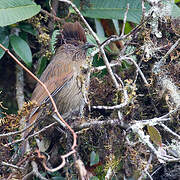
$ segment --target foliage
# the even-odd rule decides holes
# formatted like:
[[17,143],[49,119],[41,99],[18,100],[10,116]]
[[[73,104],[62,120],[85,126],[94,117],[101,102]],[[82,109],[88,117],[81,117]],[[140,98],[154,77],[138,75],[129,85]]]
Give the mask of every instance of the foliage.
[[92,166],[99,163],[99,155],[93,151],[92,151],[90,155],[90,166]]
[[14,35],[11,35],[10,38],[10,43],[13,49],[18,56],[22,59],[23,59],[23,60],[28,67],[31,67],[32,63],[32,54],[29,46],[23,39],[18,36]]
[[[114,41],[104,47],[105,52],[110,63],[120,63],[112,68],[113,72],[115,73],[118,81],[122,86],[116,90],[106,68],[92,73],[89,94],[90,103],[95,106],[100,105],[115,106],[125,101],[125,97],[122,93],[126,92],[129,100],[126,106],[120,109],[107,110],[103,109],[98,110],[93,109],[85,115],[88,123],[106,121],[110,119],[120,119],[118,125],[109,125],[105,124],[100,127],[91,127],[78,131],[78,145],[77,152],[84,162],[85,168],[90,175],[92,180],[103,179],[110,167],[117,177],[125,178],[125,175],[134,178],[146,170],[150,153],[149,148],[144,144],[142,144],[138,138],[142,138],[131,132],[129,126],[135,123],[135,120],[147,119],[164,115],[174,108],[174,104],[171,101],[170,95],[163,92],[156,87],[161,85],[151,70],[153,65],[158,61],[160,57],[166,56],[166,53],[179,37],[171,25],[171,17],[163,20],[159,19],[157,29],[163,33],[162,38],[157,38],[149,27],[149,22],[154,21],[153,16],[146,22],[145,22],[124,41]],[[41,7],[50,13],[52,8],[50,0],[43,1],[37,0],[36,3],[32,0],[0,0],[0,43],[16,55],[23,63],[40,77],[44,70],[47,66],[50,58],[55,52],[54,46],[56,42],[56,36],[61,28],[64,21],[76,21],[79,17],[72,8],[62,2],[57,9],[55,14],[60,14],[61,19],[55,22],[54,12],[49,16],[48,12],[40,13]],[[74,2],[88,22],[94,29],[101,43],[105,42],[112,35],[120,35],[122,32],[123,22],[128,2],[129,8],[124,33],[127,34],[132,31],[134,27],[142,22],[142,13],[141,0],[110,0],[74,0]],[[1,82],[0,89],[7,93],[11,94],[15,97],[15,71],[14,64],[8,64],[9,58],[1,48],[0,50],[0,70]],[[41,160],[33,153],[27,156],[28,161],[37,160],[39,170],[42,176],[54,180],[70,178],[77,179],[77,173],[73,165],[74,161],[70,157],[67,161],[66,167],[55,173],[51,173],[42,168]],[[1,133],[5,133],[17,130],[19,126],[19,122],[15,121],[27,116],[33,105],[30,101],[30,104],[25,104],[22,111],[17,112],[17,115],[9,115],[3,114],[2,104],[0,102],[0,111]],[[171,141],[171,136],[163,135],[164,131],[152,123],[148,125],[140,126],[138,130],[147,133],[153,145],[157,146],[166,154],[163,145],[164,141]],[[179,87],[179,74],[180,70],[179,57],[179,49],[177,49],[169,55],[166,64],[162,67],[167,74]],[[60,138],[52,137],[60,144],[60,148],[56,151],[51,150],[45,153],[49,159],[49,154],[54,153],[55,157],[52,161],[58,160],[58,164],[61,155],[69,151],[70,144],[64,135],[66,132],[64,128]],[[5,147],[0,147],[0,161],[10,160],[12,154],[18,149],[17,144],[9,148],[13,149],[10,155]],[[175,4],[165,0],[166,9],[169,6],[170,14],[173,18],[179,18],[180,14],[180,8]],[[25,75],[25,93],[26,99],[30,98],[34,84],[28,75]],[[92,64],[93,68],[105,66],[101,53],[94,55]],[[178,113],[171,117],[172,122],[166,122],[174,131],[178,131],[179,121],[179,114]],[[148,86],[142,84],[142,78],[138,74],[137,65],[150,82]],[[93,44],[97,45],[95,40],[92,35],[86,33],[87,41]],[[6,144],[14,140],[12,137],[1,139],[0,143]],[[135,63],[124,58],[117,60],[124,54],[133,59]],[[158,49],[154,54],[150,54],[150,48]],[[178,149],[176,145],[179,141],[173,141],[173,149]],[[150,10],[151,6],[145,3],[146,11]],[[12,70],[14,75],[10,74],[13,79],[9,80],[8,75]],[[149,166],[159,164],[155,159]],[[64,12],[69,12],[67,16],[63,16],[61,10]],[[8,106],[16,98],[7,101]],[[128,128],[123,127],[123,123],[128,124]],[[8,85],[12,87],[10,90],[5,89]],[[2,169],[2,173],[7,172],[7,169]],[[94,49],[87,52],[89,56]],[[84,118],[81,122],[77,120],[79,124],[83,124]],[[121,113],[124,115],[121,120]],[[20,138],[16,135],[15,139]],[[150,46],[146,46],[149,42]],[[123,85],[119,82],[123,81]],[[50,160],[47,164],[51,164]]]
[[1,0],[0,3],[0,26],[6,26],[23,20],[28,19],[37,14],[40,10],[40,6],[35,3],[31,0]]
[[[30,24],[23,23],[10,26],[6,26],[9,25],[14,24],[18,22],[23,20],[28,19],[37,14],[40,10],[40,6],[30,0],[23,1],[21,0],[4,0],[0,1],[0,26],[5,26],[7,27],[0,27],[0,28],[2,35],[0,39],[0,43],[2,43],[7,49],[9,46],[9,38],[11,46],[16,54],[21,58],[28,67],[31,67],[32,63],[32,55],[31,50],[28,43],[20,37],[19,36],[19,32],[21,31],[35,35],[36,31],[34,30]],[[0,59],[3,57],[4,53],[1,48],[0,51]],[[15,34],[12,33],[12,32],[14,28]]]
[[[128,12],[127,21],[133,22],[138,24],[139,23],[140,23],[142,13],[141,0],[135,0],[137,1],[131,0],[121,0],[121,3],[118,2],[120,1],[114,0],[110,0],[112,1],[106,0],[91,0],[88,5],[84,6],[82,4],[82,12],[85,17],[95,18],[104,19],[119,19],[123,20],[124,19],[124,15],[127,8],[127,3],[129,3],[129,8]],[[81,8],[81,5],[80,0],[75,0],[75,4],[80,8]],[[146,7],[150,7],[147,5],[146,3]]]

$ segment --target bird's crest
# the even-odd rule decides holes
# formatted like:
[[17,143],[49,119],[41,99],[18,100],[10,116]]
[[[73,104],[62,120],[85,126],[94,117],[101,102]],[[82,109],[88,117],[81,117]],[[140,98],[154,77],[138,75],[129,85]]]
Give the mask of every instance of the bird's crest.
[[74,22],[76,23],[65,23],[63,27],[63,30],[56,36],[57,40],[55,46],[56,49],[64,44],[72,44],[76,46],[78,46],[80,42],[81,43],[86,43],[87,40],[86,39],[85,32],[83,28],[80,24],[79,22]]

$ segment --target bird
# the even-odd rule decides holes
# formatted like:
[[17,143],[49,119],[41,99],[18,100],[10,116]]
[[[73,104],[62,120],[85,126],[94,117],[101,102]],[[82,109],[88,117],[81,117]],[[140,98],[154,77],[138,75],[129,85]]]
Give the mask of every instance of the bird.
[[[85,99],[83,89],[86,90],[88,89],[88,74],[83,67],[87,67],[87,50],[94,47],[94,45],[87,42],[85,31],[79,22],[73,23],[69,22],[64,24],[63,28],[57,36],[57,40],[55,46],[55,53],[50,62],[42,74],[40,79],[46,86],[54,100],[56,104],[58,111],[62,116],[65,120],[74,116],[82,116],[85,103]],[[28,118],[27,124],[31,124],[39,119],[44,113],[44,105],[48,107],[45,108],[52,112],[53,110],[52,104],[49,97],[43,87],[38,83],[33,91],[31,101],[35,101],[37,105],[35,108],[33,108]],[[44,118],[43,121],[47,121],[48,118]],[[27,136],[30,130],[24,134]]]

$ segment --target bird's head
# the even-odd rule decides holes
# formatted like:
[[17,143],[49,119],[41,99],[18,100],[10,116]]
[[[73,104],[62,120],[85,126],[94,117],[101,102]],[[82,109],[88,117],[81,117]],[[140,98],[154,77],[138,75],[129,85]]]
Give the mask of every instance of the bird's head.
[[65,44],[69,44],[80,48],[85,51],[89,48],[93,48],[94,46],[95,45],[88,43],[86,37],[85,32],[83,28],[79,22],[74,22],[76,23],[65,23],[63,27],[63,30],[57,35],[57,39],[55,47],[56,47],[56,49],[60,47]]

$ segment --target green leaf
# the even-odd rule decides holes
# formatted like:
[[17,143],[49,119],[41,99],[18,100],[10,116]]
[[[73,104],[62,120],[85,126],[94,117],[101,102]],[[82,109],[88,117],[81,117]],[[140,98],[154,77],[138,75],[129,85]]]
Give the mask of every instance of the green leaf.
[[31,24],[23,23],[24,24],[20,24],[19,26],[22,31],[23,29],[23,31],[35,36],[37,35],[37,31],[33,28]]
[[114,19],[112,20],[117,34],[121,34],[120,33],[119,23],[118,20]]
[[92,150],[90,157],[90,166],[92,166],[99,163],[99,155],[93,151]]
[[[89,2],[89,6],[83,6],[82,9],[82,14],[86,17],[94,18],[107,19],[124,19],[124,15],[126,11],[127,7],[127,3],[129,3],[129,8],[127,17],[127,21],[133,22],[139,24],[141,19],[142,13],[142,8],[141,4],[142,4],[141,0],[120,0],[122,1],[116,0],[92,0],[90,1]],[[75,2],[78,8],[81,9],[81,7],[79,1],[80,0],[75,0]],[[149,6],[146,2],[145,4],[145,5],[148,10]]]
[[180,0],[175,0],[175,3],[179,3],[180,1]]
[[[8,33],[6,29],[7,28],[4,28],[0,27],[0,42],[4,47],[8,48],[9,44],[9,38]],[[0,60],[2,58],[5,53],[5,51],[4,50],[0,48]]]
[[89,179],[91,180],[99,180],[99,178],[95,176],[94,176]]
[[[96,41],[93,37],[92,35],[88,34],[86,36],[88,42],[94,44],[98,45],[97,44]],[[99,39],[101,43],[105,41],[107,38],[106,37],[102,37],[98,36]],[[105,50],[106,50],[110,52],[112,52],[110,48],[107,46],[105,46]],[[93,51],[92,47],[90,50]]]
[[180,9],[174,2],[168,1],[162,1],[162,2],[164,6],[162,8],[162,15],[165,16],[173,16],[171,17],[176,18],[180,17]]
[[98,36],[105,37],[105,33],[102,25],[100,21],[100,19],[95,19],[96,32]]
[[39,59],[39,65],[38,69],[37,76],[40,77],[42,73],[45,69],[47,65],[48,60],[47,57],[43,56]]
[[125,34],[127,34],[133,29],[130,23],[128,22],[126,22],[125,27]]
[[53,32],[50,43],[51,47],[51,50],[54,55],[55,52],[55,46],[57,38],[55,37],[61,32],[58,30],[57,30],[53,31]]
[[180,16],[180,9],[176,4],[172,3],[171,2],[172,7],[171,14],[171,16],[175,18],[179,18]]
[[16,23],[17,22],[30,18],[40,12],[41,7],[31,0],[0,0],[0,26],[4,26]]
[[11,36],[10,37],[10,43],[12,47],[15,52],[24,62],[28,67],[31,67],[32,63],[32,55],[31,50],[28,44],[23,39],[18,36],[14,35],[13,35]]
[[162,146],[162,138],[159,131],[158,130],[158,129],[152,126],[150,126],[148,125],[147,127],[149,135],[150,135],[150,138],[153,142],[155,144],[158,146]]
[[53,177],[50,179],[55,180],[65,180],[65,178],[61,176],[55,176],[57,177]]

